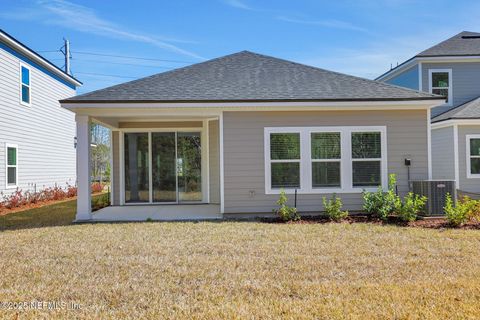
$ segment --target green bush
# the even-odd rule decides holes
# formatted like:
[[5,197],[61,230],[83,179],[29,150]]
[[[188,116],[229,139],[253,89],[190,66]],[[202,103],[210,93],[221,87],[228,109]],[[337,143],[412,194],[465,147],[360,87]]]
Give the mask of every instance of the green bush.
[[460,226],[469,220],[473,216],[473,212],[475,212],[478,206],[479,202],[471,199],[465,196],[461,201],[457,201],[456,206],[450,194],[447,194],[446,200],[446,204],[444,208],[445,213],[447,221],[453,226]]
[[330,219],[331,220],[335,221],[339,221],[347,217],[348,215],[348,211],[341,211],[343,204],[340,197],[338,199],[334,193],[332,199],[327,200],[325,196],[322,199],[325,211]]
[[376,192],[363,192],[363,201],[364,199],[363,209],[368,213],[375,217],[386,220],[388,217],[394,210],[397,197],[395,193],[396,177],[395,173],[389,176],[389,182],[388,191],[385,193],[381,186],[380,186]]
[[396,196],[394,207],[394,212],[398,215],[401,220],[410,222],[416,220],[419,212],[421,212],[427,200],[427,197],[423,196],[416,195],[411,192],[409,192],[402,201],[400,197]]
[[288,198],[287,198],[285,190],[281,189],[279,198],[276,203],[279,207],[279,208],[275,210],[276,209],[272,210],[284,221],[291,221],[300,220],[300,216],[297,211],[297,209],[293,207],[289,207],[287,204]]

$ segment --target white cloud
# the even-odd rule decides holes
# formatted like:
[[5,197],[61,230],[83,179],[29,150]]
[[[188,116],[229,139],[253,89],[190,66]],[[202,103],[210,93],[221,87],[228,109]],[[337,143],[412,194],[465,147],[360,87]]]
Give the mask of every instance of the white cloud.
[[323,51],[315,56],[310,55],[296,59],[303,63],[312,65],[327,69],[371,79],[374,79],[385,72],[389,70],[391,65],[394,67],[433,45],[461,31],[444,30],[443,32],[419,32],[413,36],[393,37],[385,37],[380,40],[368,42],[357,48],[331,48],[327,51]]
[[253,10],[253,8],[252,8],[242,1],[240,0],[225,0],[224,2],[228,5],[239,9],[248,10]]
[[39,20],[45,23],[57,25],[83,32],[113,38],[138,42],[149,44],[173,52],[198,59],[205,59],[193,52],[184,49],[167,42],[185,42],[185,41],[148,35],[129,30],[117,24],[99,17],[95,11],[90,8],[70,2],[61,0],[39,0],[37,3],[38,7],[31,9],[23,9],[18,12],[3,13],[0,15],[4,18],[22,20]]
[[318,26],[329,28],[341,29],[350,30],[354,31],[367,32],[367,30],[363,28],[354,25],[348,22],[343,21],[334,19],[316,20],[307,20],[291,18],[284,16],[278,16],[277,19],[283,21],[293,23],[309,25]]

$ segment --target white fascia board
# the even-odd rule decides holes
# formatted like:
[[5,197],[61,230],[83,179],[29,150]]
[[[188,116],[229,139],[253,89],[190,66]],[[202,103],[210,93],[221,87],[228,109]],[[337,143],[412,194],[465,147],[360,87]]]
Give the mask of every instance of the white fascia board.
[[440,63],[453,62],[479,62],[480,60],[480,56],[440,56],[436,57],[419,57],[415,58],[416,60],[424,62]]
[[164,113],[169,110],[174,112],[177,115],[183,112],[190,115],[195,114],[202,115],[206,115],[210,114],[215,115],[222,111],[317,111],[321,110],[330,111],[339,111],[346,110],[350,111],[359,110],[409,110],[428,109],[445,103],[443,98],[432,100],[387,101],[317,102],[231,102],[219,103],[215,102],[211,103],[158,103],[154,102],[150,103],[73,103],[63,102],[61,106],[78,114],[103,115],[110,113],[114,116],[141,114],[142,115]]
[[400,73],[401,73],[408,70],[417,65],[418,61],[417,62],[416,58],[411,60],[392,69],[383,75],[377,78],[376,81],[383,81],[381,82],[387,81],[394,77]]
[[432,129],[438,129],[456,125],[466,125],[464,126],[473,125],[480,125],[480,119],[452,119],[443,121],[440,122],[432,123]]
[[26,48],[6,35],[0,32],[0,41],[4,42],[4,43],[25,55],[37,63],[41,65],[57,75],[63,79],[73,84],[78,87],[82,85],[80,82],[68,76],[63,72],[54,67],[49,63],[39,57],[39,55]]

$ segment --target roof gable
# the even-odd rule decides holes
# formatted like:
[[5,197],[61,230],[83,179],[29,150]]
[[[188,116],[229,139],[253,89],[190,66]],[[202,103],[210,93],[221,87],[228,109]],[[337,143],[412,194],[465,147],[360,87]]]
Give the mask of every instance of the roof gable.
[[77,96],[62,102],[180,102],[225,101],[333,101],[386,100],[406,100],[439,99],[438,96],[339,73],[246,51],[237,53],[162,73]]

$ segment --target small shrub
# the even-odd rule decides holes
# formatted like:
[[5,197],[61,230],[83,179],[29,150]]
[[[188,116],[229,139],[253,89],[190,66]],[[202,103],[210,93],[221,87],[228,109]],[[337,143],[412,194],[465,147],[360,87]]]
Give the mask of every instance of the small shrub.
[[343,205],[341,198],[337,198],[335,193],[332,198],[327,200],[327,198],[323,196],[322,200],[324,207],[326,213],[330,220],[335,221],[339,221],[346,218],[348,215],[348,211],[343,211],[341,210]]
[[416,195],[411,192],[409,192],[402,201],[400,197],[396,197],[394,208],[395,213],[399,216],[400,219],[404,221],[411,222],[416,220],[418,215],[422,210],[427,200],[427,197],[423,196]]
[[447,194],[446,200],[446,204],[444,208],[445,213],[447,221],[453,226],[460,226],[462,225],[474,216],[480,202],[471,199],[467,197],[464,197],[459,201],[455,204],[450,194]]
[[91,188],[91,192],[94,193],[99,193],[103,191],[104,187],[104,185],[98,182],[94,182],[96,183],[92,183]]
[[77,196],[77,187],[70,185],[67,182],[67,187],[66,194],[67,192],[67,197],[73,197]]
[[300,215],[298,214],[297,209],[293,207],[289,207],[287,204],[288,199],[286,195],[286,192],[282,189],[280,192],[279,198],[276,203],[279,207],[278,209],[274,210],[273,211],[284,221],[293,221],[298,220],[300,219]]
[[34,192],[29,191],[25,191],[25,192],[20,189],[16,189],[13,193],[6,195],[1,192],[0,206],[0,210],[11,209],[31,204],[35,204],[40,202],[49,201],[55,201],[62,200],[76,196],[77,192],[77,188],[73,186],[68,185],[65,189],[57,186],[53,187],[44,188],[43,190]]
[[396,176],[394,173],[389,176],[389,184],[387,192],[384,191],[381,186],[380,186],[376,192],[364,192],[363,195],[364,204],[363,205],[363,209],[368,213],[375,217],[386,220],[390,214],[394,211],[395,206],[395,202],[398,196],[395,194]]
[[480,201],[478,200],[474,200],[476,204],[472,205],[472,209],[469,213],[468,220],[476,222],[480,222]]

